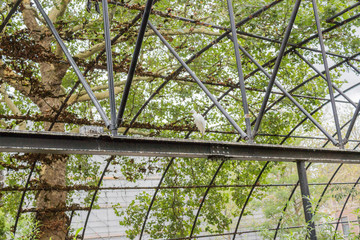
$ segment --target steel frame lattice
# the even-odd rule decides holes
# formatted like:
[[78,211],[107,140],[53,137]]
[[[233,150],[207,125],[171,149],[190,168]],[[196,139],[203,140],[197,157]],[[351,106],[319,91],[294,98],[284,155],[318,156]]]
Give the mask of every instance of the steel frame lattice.
[[[360,154],[356,156],[356,151],[342,151],[347,142],[358,142],[354,150],[360,145],[358,139],[349,139],[360,111],[360,101],[356,104],[345,93],[359,86],[359,82],[342,91],[332,82],[329,71],[346,64],[356,73],[360,74],[359,69],[350,62],[359,60],[360,52],[347,56],[327,51],[322,35],[360,18],[360,13],[340,22],[335,22],[336,18],[358,7],[360,1],[325,20],[329,23],[333,23],[332,27],[322,30],[316,0],[311,1],[317,33],[298,43],[289,42],[298,11],[302,4],[302,0],[296,0],[282,41],[277,40],[237,30],[242,26],[284,1],[278,0],[262,7],[236,24],[231,0],[227,0],[230,27],[219,26],[170,14],[160,13],[151,8],[160,0],[147,0],[145,7],[136,10],[140,11],[132,21],[111,40],[108,10],[108,3],[120,7],[127,7],[125,3],[102,1],[105,47],[82,73],[41,4],[38,0],[33,0],[35,4],[79,79],[67,95],[47,131],[51,130],[61,114],[66,108],[70,97],[81,84],[85,89],[102,119],[105,126],[110,130],[113,137],[100,140],[114,144],[119,140],[117,136],[119,127],[124,126],[123,117],[147,26],[152,30],[181,65],[177,69],[167,76],[163,77],[163,81],[139,109],[130,121],[122,135],[126,135],[135,124],[136,120],[149,104],[170,81],[178,76],[185,69],[212,102],[202,115],[206,116],[215,106],[235,129],[239,135],[238,141],[243,140],[247,141],[249,149],[259,147],[254,141],[257,136],[267,135],[259,131],[264,115],[275,106],[287,97],[305,116],[287,135],[275,135],[283,138],[279,145],[283,145],[290,137],[317,139],[314,137],[296,136],[292,134],[308,119],[325,135],[327,141],[324,146],[331,142],[340,149],[333,154],[344,154],[344,159],[335,161],[341,163],[334,172],[327,183],[318,183],[325,186],[315,208],[315,215],[323,198],[331,184],[353,184],[352,188],[348,194],[336,224],[337,231],[344,210],[353,191],[359,182],[359,177],[356,182],[344,183],[336,183],[332,182],[344,163],[360,163],[353,154],[359,159]],[[150,151],[144,152],[125,148],[124,155],[132,155],[152,156],[158,154],[162,156],[171,156],[158,184],[153,195],[143,222],[139,239],[143,238],[147,222],[158,193],[162,189],[177,188],[205,188],[202,200],[198,208],[189,237],[175,239],[189,239],[219,236],[232,236],[233,240],[239,235],[250,231],[237,232],[246,208],[256,188],[272,186],[294,186],[288,199],[291,200],[298,186],[300,185],[309,239],[316,239],[315,227],[319,226],[313,221],[313,213],[307,210],[312,208],[310,200],[309,185],[316,185],[307,183],[306,171],[311,165],[312,158],[308,156],[287,161],[296,161],[298,170],[299,180],[296,184],[262,185],[259,180],[275,158],[264,163],[253,185],[237,185],[227,186],[215,185],[216,179],[224,164],[230,158],[228,154],[203,153],[209,158],[217,158],[221,160],[213,176],[208,185],[200,186],[161,186],[170,168],[176,160],[174,153],[156,151],[158,139],[147,139]],[[249,187],[250,189],[238,219],[234,232],[222,234],[202,235],[194,235],[199,217],[209,191],[220,187]],[[218,98],[213,95],[191,69],[189,65],[206,51],[226,38],[230,39],[234,48],[238,78],[238,83],[231,87]],[[149,20],[151,13],[164,17],[220,30],[225,32],[185,61],[180,56]],[[111,46],[131,28],[137,24],[140,19],[142,19],[119,109],[117,113],[115,100],[113,66]],[[286,90],[277,79],[282,59],[290,53],[295,53],[299,60],[309,66],[316,74],[290,90]],[[106,53],[110,110],[110,120],[92,91],[85,77],[100,59],[104,53]],[[309,113],[295,98],[311,98],[312,96],[295,95],[295,91],[318,77],[326,81],[329,92],[329,96],[323,104]],[[238,34],[280,45],[280,49],[276,57],[262,65],[240,45],[237,38]],[[250,123],[250,111],[247,99],[246,80],[261,71],[269,80],[259,112],[254,121]],[[43,146],[35,141],[35,146],[29,146],[25,139],[17,149],[6,141],[19,136],[24,138],[35,139],[31,134],[1,131],[0,148],[4,151],[18,150],[20,152],[58,153],[59,150],[49,149],[42,149]],[[220,102],[235,89],[240,89],[246,129],[244,131],[223,107]],[[85,237],[87,223],[94,203],[99,190],[106,189],[101,187],[102,182],[109,165],[116,156],[111,156],[108,160],[96,187],[86,188],[86,190],[95,190],[89,208],[76,208],[61,211],[71,211],[70,223],[76,210],[86,210],[87,214],[81,238]],[[336,131],[333,135],[328,131],[312,116],[329,103],[331,104]],[[2,188],[1,191],[22,191],[22,195],[18,209],[13,230],[15,235],[20,214],[27,211],[22,208],[27,191],[35,191],[41,189],[28,187],[37,162],[33,161],[24,189],[8,188]],[[341,127],[336,102],[346,102],[355,108],[353,116]],[[324,65],[324,71],[320,71],[297,50],[299,49],[321,53]],[[6,30],[6,26],[21,4],[22,0],[17,0],[0,26],[0,33]],[[245,76],[242,67],[240,50],[257,68]],[[65,139],[78,140],[74,137],[39,134],[39,138],[51,141],[49,145],[57,143],[52,137],[59,137],[61,142]],[[280,97],[270,104],[268,103],[274,85],[280,90]],[[303,46],[314,39],[319,39],[320,50]],[[327,60],[328,56],[339,57],[341,61],[330,67]],[[281,228],[282,216],[273,230],[275,240]],[[185,149],[186,141],[168,142],[168,144],[177,144]],[[244,152],[240,152],[235,158],[243,159],[248,157]],[[189,138],[193,130],[184,129],[187,133],[185,139]],[[349,124],[344,138],[340,132]],[[326,162],[330,159],[318,157],[318,162]],[[274,65],[271,74],[264,68]],[[70,151],[71,147],[63,146],[62,152]],[[278,146],[273,150],[283,151],[284,147]],[[212,144],[204,142],[195,142],[188,141],[194,144]],[[224,143],[213,143],[219,146],[229,146]],[[79,149],[74,149],[74,153],[84,153]],[[128,137],[122,136],[125,141],[133,141]],[[104,148],[109,153],[117,150]],[[287,203],[282,210],[284,214],[287,209]],[[305,169],[305,160],[310,162]],[[87,3],[91,11],[91,0]],[[98,139],[89,137],[90,142]],[[148,188],[126,188],[130,189],[150,189]],[[341,96],[346,100],[336,100]],[[333,90],[339,92],[335,96]],[[111,189],[127,189],[119,187]],[[289,227],[297,228],[302,226]]]

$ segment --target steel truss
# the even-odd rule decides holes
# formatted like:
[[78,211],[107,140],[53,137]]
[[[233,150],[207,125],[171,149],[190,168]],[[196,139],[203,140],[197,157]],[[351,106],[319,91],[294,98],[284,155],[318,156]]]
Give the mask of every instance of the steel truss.
[[[352,150],[343,150],[346,142],[358,142],[358,139],[349,139],[360,111],[360,103],[354,103],[346,93],[360,84],[356,84],[343,91],[334,84],[330,76],[330,71],[346,64],[359,75],[359,69],[351,63],[359,61],[360,52],[349,56],[327,51],[322,35],[358,19],[360,14],[356,14],[349,18],[339,22],[334,19],[358,7],[360,3],[356,3],[329,18],[325,21],[334,25],[322,31],[316,1],[312,0],[313,13],[318,32],[298,43],[289,42],[298,11],[302,4],[301,0],[296,0],[282,41],[238,30],[242,26],[284,1],[277,0],[259,9],[239,22],[235,23],[232,2],[227,0],[230,26],[219,26],[157,11],[152,8],[158,0],[147,0],[145,7],[131,6],[131,8],[139,11],[136,17],[111,40],[108,12],[108,4],[129,8],[128,4],[114,2],[102,1],[105,47],[82,73],[41,4],[38,0],[34,0],[36,6],[78,77],[77,81],[59,108],[55,117],[46,121],[52,122],[49,132],[66,108],[69,98],[81,84],[85,89],[102,119],[104,125],[110,130],[112,135],[88,136],[42,132],[0,131],[0,151],[7,152],[61,154],[76,154],[113,155],[108,160],[96,188],[79,187],[74,189],[95,190],[89,207],[72,207],[65,209],[47,209],[53,211],[71,211],[71,220],[75,211],[88,211],[81,237],[84,238],[87,224],[98,190],[105,190],[101,184],[107,170],[115,155],[126,156],[171,157],[155,190],[141,229],[140,240],[144,234],[148,218],[159,190],[169,188],[206,188],[193,223],[189,237],[176,239],[190,239],[206,237],[232,235],[234,240],[238,235],[247,233],[238,231],[242,217],[256,187],[267,187],[260,183],[261,177],[272,161],[296,162],[298,171],[299,181],[295,184],[272,185],[276,186],[293,186],[289,199],[293,197],[297,186],[300,186],[303,199],[304,212],[310,239],[316,239],[316,227],[311,210],[309,186],[306,173],[312,163],[341,163],[326,183],[318,183],[326,186],[315,208],[315,214],[324,195],[331,184],[354,184],[347,197],[336,225],[336,231],[349,198],[360,179],[353,183],[332,183],[334,178],[344,164],[360,164],[360,153],[355,150],[359,144]],[[204,117],[216,106],[221,113],[232,125],[239,135],[239,141],[244,139],[247,143],[237,143],[187,140],[194,130],[184,129],[188,132],[184,140],[156,138],[137,138],[125,136],[131,128],[136,127],[136,120],[149,104],[170,81],[177,78],[184,68],[213,103],[203,112]],[[129,123],[125,123],[123,119],[144,36],[148,25],[176,59],[182,65],[167,76],[160,76],[164,80],[140,108]],[[250,187],[249,192],[233,233],[198,236],[194,235],[202,208],[210,191],[219,187]],[[208,82],[199,79],[191,69],[190,64],[208,50],[228,37],[233,45],[239,82],[217,98],[207,88]],[[151,14],[158,17],[166,18],[225,31],[224,33],[185,61],[149,20]],[[208,185],[200,186],[162,186],[164,178],[177,157],[221,159],[217,169]],[[256,137],[268,135],[261,131],[262,120],[265,114],[285,99],[289,99],[305,116],[287,135],[275,135],[283,138],[279,145],[266,145],[256,144]],[[112,53],[111,46],[140,20],[142,19],[119,110],[116,113]],[[232,160],[250,161],[266,161],[252,185],[239,185],[223,186],[215,184],[217,176],[226,161]],[[286,90],[280,83],[278,74],[283,58],[292,53],[311,68],[316,74],[290,90]],[[327,141],[323,147],[331,142],[340,149],[318,149],[280,146],[292,137],[305,137],[292,135],[306,120],[310,120],[324,135]],[[106,51],[110,113],[111,117],[109,118],[87,82],[85,77],[94,67]],[[262,65],[238,43],[238,34],[280,45],[280,49],[276,57]],[[262,72],[269,80],[261,106],[255,120],[251,123],[247,91],[253,91],[246,86],[246,80],[258,73]],[[235,89],[240,89],[243,109],[245,131],[221,105],[221,101]],[[320,76],[327,83],[329,98],[321,98],[296,94],[294,92]],[[30,171],[24,188],[4,188],[0,191],[23,191],[14,226],[15,233],[21,212],[36,212],[40,209],[22,209],[26,191],[37,191],[41,189],[28,187],[37,162],[35,160],[29,167]],[[335,123],[336,133],[330,133],[312,116],[330,102]],[[336,102],[346,102],[355,108],[353,116],[344,126],[340,125]],[[320,71],[298,51],[299,49],[316,53],[321,53],[324,65],[324,71]],[[298,98],[311,98],[323,100],[323,104],[309,113],[296,99]],[[17,0],[0,26],[0,33],[6,30],[6,26],[23,1]],[[240,51],[256,66],[255,70],[244,76],[241,59]],[[281,96],[269,104],[269,99],[272,94],[276,93],[273,89],[274,84],[280,91]],[[320,50],[303,46],[315,39],[319,40]],[[329,56],[340,58],[340,61],[329,67],[328,60]],[[273,233],[276,240],[282,222],[281,217]],[[121,136],[117,136],[120,127],[126,127]],[[340,132],[347,127],[345,138]],[[271,72],[265,69],[273,65]],[[346,100],[336,100],[341,96]],[[332,91],[338,91],[337,96]],[[288,208],[286,204],[283,213]],[[305,168],[305,161],[309,163]],[[65,191],[70,189],[57,189]],[[313,139],[317,137],[307,137]]]

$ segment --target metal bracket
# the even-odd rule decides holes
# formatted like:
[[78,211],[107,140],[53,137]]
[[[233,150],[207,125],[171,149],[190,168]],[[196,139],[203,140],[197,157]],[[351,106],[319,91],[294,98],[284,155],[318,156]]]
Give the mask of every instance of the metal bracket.
[[209,155],[209,159],[216,160],[223,159],[221,160],[226,159],[226,155],[228,155],[230,154],[229,147],[222,145],[213,145],[215,146],[211,146],[211,151],[210,149],[211,155],[210,157]]

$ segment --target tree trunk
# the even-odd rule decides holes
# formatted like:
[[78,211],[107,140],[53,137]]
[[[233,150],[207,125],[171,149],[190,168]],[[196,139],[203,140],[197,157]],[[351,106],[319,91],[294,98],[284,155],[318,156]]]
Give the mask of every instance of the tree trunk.
[[[42,116],[54,118],[64,98],[61,86],[63,79],[69,66],[68,64],[40,62],[41,81],[37,84],[42,86],[37,88],[36,94],[28,94],[31,99],[39,108]],[[66,187],[66,165],[68,157],[65,155],[43,155],[38,155],[41,157],[37,161],[41,162],[41,169],[39,178],[40,182],[40,186],[51,187],[53,186]],[[64,212],[48,211],[42,211],[37,213],[36,218],[39,222],[40,233],[38,237],[41,240],[62,240],[66,238],[68,223],[68,218]],[[31,4],[30,0],[23,0],[21,9],[24,22],[28,29],[32,32],[31,37],[34,40],[48,51],[52,51],[51,46],[53,39],[51,36],[43,34],[47,31],[47,27],[39,25],[36,19],[36,14],[30,8]],[[37,208],[46,210],[50,208],[64,208],[66,205],[66,199],[67,193],[64,191],[46,190],[42,190],[37,193],[36,200]],[[67,5],[71,0],[63,0],[60,5],[53,8],[49,13],[49,17],[54,21],[65,12]],[[64,124],[56,123],[51,131],[64,132]],[[48,131],[51,123],[44,123],[44,130]],[[61,51],[56,51],[56,56],[61,57]],[[24,90],[18,86],[18,90]]]
[[[40,240],[50,240],[50,236],[52,240],[63,240],[66,238],[68,223],[68,218],[65,212],[56,212],[48,211],[50,212],[43,211],[45,212],[38,212],[36,218],[39,223],[39,227],[40,235],[38,236]],[[65,173],[66,175],[66,163],[67,157],[63,155],[41,155],[42,166],[40,176],[40,186],[61,186],[66,186]],[[64,208],[66,205],[66,191],[40,191],[37,197],[37,206],[39,209],[58,208]]]
[[[62,90],[60,88],[62,80],[68,67],[63,65],[57,65],[46,63],[42,63],[40,67],[42,78],[42,82],[45,86],[45,91],[50,91],[52,96],[37,99],[36,103],[39,107],[43,115],[49,117],[54,117],[57,111],[62,104],[61,99]],[[40,186],[55,187],[55,186],[66,187],[66,169],[67,155],[42,155],[40,160],[41,164],[40,179]],[[49,240],[50,238],[53,240],[64,240],[66,237],[69,220],[65,212],[47,211],[38,212],[36,218],[39,222],[40,235],[38,236],[40,240]],[[44,190],[38,193],[36,198],[37,204],[37,208],[41,209],[58,208],[66,208],[66,191]],[[64,132],[64,124],[56,123],[51,131]],[[44,126],[45,130],[49,129],[51,123],[45,123]]]

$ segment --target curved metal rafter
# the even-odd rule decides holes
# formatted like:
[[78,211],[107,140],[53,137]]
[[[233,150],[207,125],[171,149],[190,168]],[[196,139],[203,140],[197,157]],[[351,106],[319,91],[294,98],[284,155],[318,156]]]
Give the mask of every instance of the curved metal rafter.
[[[321,42],[322,33],[328,32],[348,22],[358,18],[360,14],[354,16],[339,23],[338,23],[322,32],[319,26],[319,22],[317,19],[318,33],[303,41],[297,45],[287,43],[281,48],[284,48],[281,55],[284,56],[297,48],[304,48],[311,51],[313,49],[302,47],[300,46],[318,37],[319,37]],[[142,106],[131,121],[130,126],[125,130],[124,135],[128,132],[137,118],[150,102],[172,78],[180,74],[184,67],[180,67],[166,78],[165,80]],[[219,42],[225,37],[228,37],[231,30],[233,31],[233,37],[235,40],[236,36],[233,25],[231,29],[225,29],[226,32],[190,58],[186,63],[187,64],[192,62],[204,52]],[[166,175],[175,158],[172,158],[169,162],[158,185],[149,206],[142,228],[140,238],[141,240],[147,220],[157,194]],[[225,161],[224,159],[219,166],[210,183],[207,187],[193,224],[190,236],[192,238],[201,209],[215,179],[222,167]],[[333,107],[334,115],[335,116],[337,112],[334,106],[335,102],[335,98],[343,94],[340,91],[340,94],[336,96],[331,96],[329,100],[318,108],[292,129],[289,133],[283,140],[280,145],[284,143],[299,126],[328,103],[331,102]],[[252,186],[241,212],[233,238],[234,239],[243,214],[253,192],[269,162],[266,162],[257,177],[255,182]],[[17,225],[21,212],[22,206],[29,183],[32,174],[36,165],[36,161],[34,161],[23,192],[15,222],[14,233],[15,234]],[[83,230],[82,239],[84,239],[85,231],[91,210],[98,191],[102,182],[103,178],[110,163],[112,157],[108,161],[100,179],[96,190],[93,196]],[[80,82],[77,81],[61,106],[49,128],[51,130],[61,113],[66,107],[67,102],[72,94],[74,93]],[[271,7],[281,2],[283,0],[277,0],[259,10],[254,14],[237,24],[241,25],[265,11]],[[342,163],[336,170],[325,187],[316,207],[316,211],[324,194],[327,190],[333,179],[341,167]],[[347,198],[344,205],[337,223],[336,228],[337,229],[344,210],[353,190],[360,180],[360,177],[354,185]],[[266,101],[263,102],[262,112],[264,113],[281,101],[285,96],[278,99],[266,108]],[[84,76],[90,71],[105,51],[104,49],[97,57],[91,66],[86,69]],[[336,125],[338,136],[339,134],[340,146],[342,141],[340,130],[350,122],[347,122],[341,129],[339,124]],[[314,77],[300,84],[290,91],[291,93],[316,77]],[[219,97],[220,100],[237,87],[232,87]],[[325,62],[326,55],[335,55],[324,51],[323,47],[323,43],[321,43],[323,57]],[[329,90],[330,88],[329,68],[325,66],[325,72],[328,79]],[[248,78],[257,72],[262,69],[259,66],[258,68],[245,77]],[[274,239],[275,239],[281,223],[283,216],[281,217],[276,230]],[[142,12],[141,11],[133,21],[133,26],[141,16]],[[342,63],[347,62],[360,54],[358,53],[352,57],[346,58]],[[354,106],[356,107],[355,103],[345,96],[346,100]],[[290,196],[289,201],[290,201],[295,191],[298,184],[297,183]],[[216,105],[214,104],[205,111],[205,115]],[[262,66],[268,66],[276,60],[271,60]],[[286,45],[292,46],[291,50],[285,51]],[[256,120],[257,126],[261,120],[261,115]],[[316,71],[318,76],[324,77],[323,74]],[[17,0],[16,7],[20,4],[21,0]],[[315,1],[313,0],[314,11],[316,11]],[[3,22],[0,28],[6,25],[8,19],[5,23]],[[275,80],[276,73],[270,78]],[[185,138],[188,138],[192,131],[190,131]],[[285,213],[287,207],[286,205],[282,212]],[[310,167],[311,163],[305,168],[307,169]],[[271,91],[267,91],[267,94],[271,94]],[[279,61],[275,64],[279,66]],[[113,39],[112,43],[117,41]],[[274,59],[280,59],[279,55],[278,57]],[[128,26],[127,30],[131,27],[132,26]],[[335,64],[336,67],[341,65]],[[38,4],[38,0],[34,1]],[[300,4],[300,0],[296,2]],[[116,35],[120,37],[124,32],[120,35]],[[355,85],[349,88],[354,88]],[[355,148],[359,146],[358,144]]]
[[[335,171],[325,187],[319,199],[315,208],[315,212],[314,215],[315,215],[319,205],[331,182],[342,166],[344,164],[340,164],[338,168]],[[287,209],[288,203],[291,200],[294,193],[299,183],[299,180],[298,182],[291,193],[289,197],[288,201],[285,205],[284,209],[283,210],[283,215]],[[279,229],[282,221],[283,216],[279,220],[277,227],[275,232],[274,239],[275,240]],[[348,124],[349,124],[351,120],[350,120],[344,124],[341,128],[342,129]],[[329,139],[322,147],[323,149],[329,143]],[[358,145],[353,149],[355,150],[360,144],[356,144]],[[306,169],[312,164],[310,162]],[[332,135],[336,135],[338,133],[336,133]],[[323,104],[321,107],[324,106]]]
[[[237,229],[239,225],[244,211],[255,187],[258,182],[268,163],[268,161],[261,171],[256,180],[247,198],[246,203],[245,203],[240,216],[237,225]],[[206,111],[205,110],[204,117],[211,109],[211,108],[215,106],[213,103]],[[352,89],[360,84],[356,84],[343,91],[346,92]],[[318,109],[314,112],[310,113],[313,114],[319,110],[329,102],[331,102],[329,101],[326,103],[325,103]],[[228,94],[223,94],[218,98],[218,102],[219,101]],[[293,192],[290,197],[291,200],[293,194],[295,191],[298,184],[298,182],[296,186],[293,191]],[[233,239],[235,239],[237,231],[235,229],[235,235],[234,233]],[[231,87],[226,93],[229,93],[232,89]],[[191,235],[192,236],[194,229],[194,224],[193,227]],[[335,98],[339,96],[341,96],[339,93]],[[156,193],[153,197],[154,200],[156,195]],[[287,206],[283,209],[286,211]],[[295,131],[296,128],[291,131],[291,132]],[[310,163],[307,167],[307,168],[310,167]],[[304,122],[307,118],[306,116],[305,120],[303,120]],[[276,235],[277,233],[277,229],[275,233]],[[347,61],[343,61],[342,64],[345,62]],[[152,200],[151,207],[153,202]],[[148,210],[147,217],[149,212]],[[291,134],[287,135],[290,136]],[[284,138],[287,139],[288,137]],[[301,125],[300,123],[299,127]],[[208,187],[207,191],[209,189]],[[149,211],[151,208],[150,206],[150,208]]]
[[166,174],[168,171],[170,167],[173,163],[175,159],[176,158],[171,158],[171,159],[168,164],[158,184],[158,189],[157,187],[154,193],[152,198],[145,216],[145,218],[142,226],[140,235],[139,240],[141,240],[143,235],[147,220],[149,216],[151,210],[156,198],[157,194],[160,189],[162,183],[164,179]]
[[[226,27],[220,26],[213,24],[192,19],[190,19],[178,16],[171,13],[165,13],[160,11],[152,10],[152,14],[161,17],[165,18],[169,18],[185,22],[190,23],[201,26],[203,26],[215,29],[227,31],[230,31],[231,29]],[[281,41],[262,36],[261,36],[251,33],[236,30],[237,33],[246,36],[259,39],[270,42],[277,43],[281,44]],[[307,47],[297,46],[297,44],[288,42],[287,44],[294,47],[307,50],[314,52],[321,53],[321,50],[320,50],[313,48]],[[118,2],[112,2],[112,1],[108,3],[114,5],[132,9],[135,9],[141,11],[140,9],[136,9],[136,6],[123,4]],[[329,52],[327,50],[326,54],[330,56],[333,56],[345,59],[349,58],[348,57],[337,53]],[[284,0],[280,0],[278,1],[282,1]]]
[[[299,185],[300,181],[297,181],[296,185],[295,186],[292,190],[287,202],[286,203],[282,211],[282,214],[279,220],[274,234],[274,238],[272,239],[276,240],[277,235],[285,213],[287,209],[288,205],[294,194],[296,190]],[[306,170],[308,170],[312,163],[310,163],[306,166]]]
[[225,160],[222,160],[219,166],[214,174],[212,179],[211,180],[209,184],[209,186],[206,190],[203,196],[199,207],[193,223],[190,235],[189,237],[191,238],[193,235],[196,227],[197,221],[201,211],[203,205],[205,201],[209,191],[211,188],[210,186],[214,184],[216,178],[222,167],[225,162]]
[[353,5],[334,15],[331,17],[326,19],[325,21],[328,23],[330,23],[334,22],[334,19],[342,15],[356,7],[360,5],[360,2],[358,2]]
[[22,206],[24,202],[26,193],[28,189],[29,184],[33,173],[36,166],[37,161],[34,161],[27,179],[24,190],[23,190],[20,202],[17,213],[15,220],[15,223],[13,228],[14,238],[16,233],[17,227],[17,225],[21,214],[22,208]]
[[[296,50],[294,50],[295,54],[300,58],[308,65],[319,75],[325,80],[326,80],[326,76],[325,76],[312,64],[307,60]],[[350,103],[356,108],[356,103],[349,98],[343,91],[338,88],[335,84],[331,83],[332,87],[333,88],[341,95]]]
[[[290,94],[297,90],[301,87],[315,79],[321,76],[318,74],[316,74],[299,84],[295,87],[287,92],[290,93]],[[338,63],[333,65],[334,66],[329,67],[329,70],[332,70],[342,65],[352,59],[360,55],[360,52],[353,55],[346,60],[344,60]],[[286,96],[281,96],[283,97],[280,97],[269,105],[267,109],[267,111],[269,110],[275,105],[279,102],[283,100]],[[325,72],[323,71],[320,73],[324,74]],[[260,69],[258,69],[254,71],[258,71]],[[265,66],[263,65],[262,65],[263,67]]]
[[[336,225],[335,229],[335,233],[336,233],[337,229],[338,229],[341,218],[344,212],[346,206],[350,198],[352,193],[353,193],[356,186],[359,182],[360,180],[360,176],[356,181],[354,185],[351,189],[347,197],[346,198],[345,202],[342,208],[338,219]],[[335,240],[336,234],[335,235],[334,233],[334,237],[333,239]]]
[[[306,117],[300,121],[287,135],[282,141],[280,144],[281,145],[290,137],[293,132],[305,122],[308,118]],[[331,101],[328,100],[317,108],[313,110],[310,114],[312,115],[319,111]],[[356,87],[360,86],[360,82],[349,87],[345,90],[343,91],[345,92],[349,91],[355,88]],[[340,94],[339,94],[334,97],[336,98],[340,96]]]
[[[331,177],[323,190],[323,192],[322,192],[318,201],[314,210],[314,216],[315,216],[317,212],[321,202],[330,185],[332,184],[332,182],[336,175],[343,165],[343,163],[341,163],[335,171]],[[353,150],[357,149],[357,148],[360,144],[359,142],[353,149]]]
[[[355,188],[359,182],[360,181],[360,177],[359,177],[356,182],[351,189],[346,199],[342,209],[339,216],[338,220],[336,224],[335,233],[337,230],[342,217],[344,211],[349,199],[350,199],[351,196]],[[336,234],[334,234],[334,238],[333,239],[335,240]]]
[[97,194],[102,183],[103,179],[110,164],[113,159],[115,159],[115,156],[111,156],[105,161],[107,161],[106,165],[98,182],[97,187],[97,188],[94,193],[91,201],[89,209],[87,212],[87,215],[84,224],[81,237],[81,240],[83,240],[85,235],[87,225],[93,205],[95,201]]
[[[330,27],[324,30],[322,30],[322,34],[324,34],[330,32],[335,29],[344,25],[350,22],[355,20],[360,17],[360,13],[349,18],[337,23]],[[318,38],[318,33],[317,33],[299,43],[299,45],[302,45],[307,43],[316,38]]]
[[8,14],[3,21],[0,26],[0,33],[2,33],[2,32],[5,28],[7,24],[13,15],[16,11],[20,4],[21,4],[22,0],[17,0],[14,5],[10,10]]
[[[333,180],[343,165],[343,163],[341,163],[337,168],[329,180],[320,196],[320,197],[314,210],[314,216],[315,216],[317,212],[320,205],[322,199],[325,195],[326,192],[328,188],[332,183]],[[353,149],[355,150],[360,144],[357,144],[355,148]],[[356,184],[357,183],[353,184],[356,185]]]
[[70,216],[69,223],[68,224],[68,228],[67,232],[66,237],[68,237],[70,230],[70,228],[72,221],[75,211],[76,210],[72,210]]
[[250,190],[250,191],[244,204],[239,217],[235,228],[233,238],[231,239],[235,240],[236,236],[238,235],[237,232],[240,225],[241,220],[243,215],[245,211],[245,209],[255,188],[259,182],[260,179],[265,170],[269,164],[271,162],[267,161],[261,170],[256,179]]

